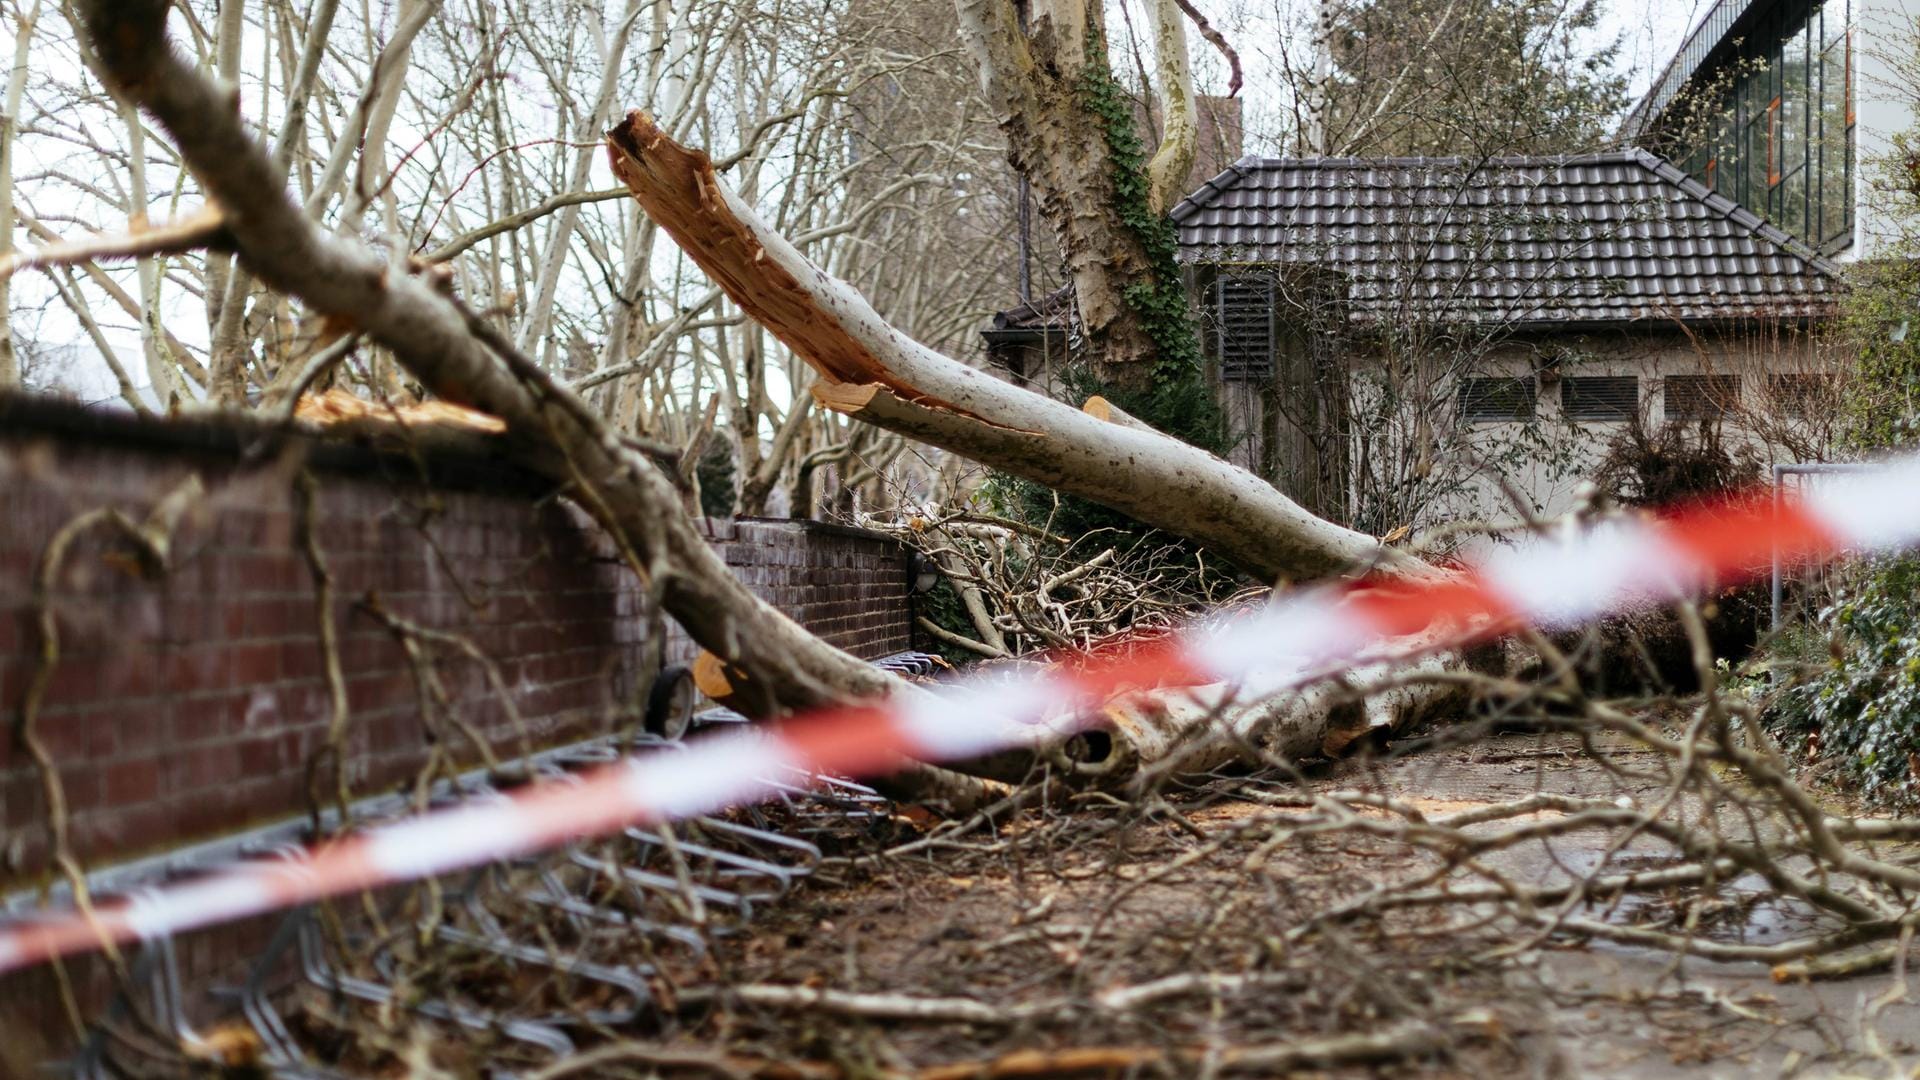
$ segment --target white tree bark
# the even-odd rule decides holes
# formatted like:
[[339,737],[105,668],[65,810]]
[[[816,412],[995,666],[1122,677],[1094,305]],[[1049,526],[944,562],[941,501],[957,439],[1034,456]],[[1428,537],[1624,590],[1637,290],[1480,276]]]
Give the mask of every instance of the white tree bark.
[[[552,307],[579,215],[579,204],[566,205],[556,216],[542,260],[531,306],[521,324],[518,345],[523,351],[535,352],[551,323]],[[632,29],[643,11],[642,0],[627,0],[625,11],[603,53],[602,79],[594,97],[591,115],[584,127],[585,131],[597,130],[610,121],[619,79]],[[595,151],[583,141],[574,159],[567,190],[583,192],[586,188]]]
[[[14,251],[13,235],[16,225],[13,183],[13,155],[19,116],[29,69],[28,61],[31,44],[40,10],[40,0],[35,0],[30,9],[16,5],[17,20],[12,61],[0,107],[0,259],[4,259]],[[0,280],[0,390],[16,385],[20,380],[19,363],[13,337],[10,316],[11,292],[7,280]]]
[[1175,0],[1152,0],[1150,7],[1155,46],[1157,88],[1164,112],[1161,142],[1148,165],[1151,207],[1155,214],[1165,214],[1186,194],[1187,178],[1193,168],[1198,148],[1198,111],[1185,31],[1185,17]]

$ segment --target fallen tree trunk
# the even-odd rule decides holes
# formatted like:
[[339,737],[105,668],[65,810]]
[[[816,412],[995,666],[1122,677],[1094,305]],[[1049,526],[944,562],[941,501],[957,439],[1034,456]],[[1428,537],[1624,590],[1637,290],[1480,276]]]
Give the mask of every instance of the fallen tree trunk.
[[1144,523],[1195,540],[1266,580],[1374,573],[1389,577],[1432,578],[1443,572],[1379,544],[1374,537],[1319,519],[1256,476],[1200,449],[1142,426],[1110,423],[946,357],[895,330],[850,286],[811,263],[718,179],[706,154],[677,144],[638,111],[608,135],[613,168],[647,212],[739,305],[821,374],[815,397],[825,407],[1121,511]]
[[[745,589],[691,526],[672,480],[486,323],[453,300],[441,277],[390,261],[365,246],[322,230],[286,197],[285,174],[244,127],[225,93],[171,53],[164,32],[166,3],[89,1],[81,7],[108,77],[168,130],[223,221],[248,272],[385,347],[435,394],[500,417],[522,462],[552,479],[616,536],[660,603],[692,637],[787,709],[914,690],[821,642]],[[848,396],[840,405],[947,446],[1048,484],[1080,492],[1211,546],[1269,577],[1374,572],[1403,578],[1443,573],[1303,511],[1255,476],[1154,431],[1109,423],[958,364],[892,331],[853,290],[813,267],[719,185],[705,156],[679,148],[637,115],[613,135],[616,167],[650,210],[747,310],[796,349]],[[891,790],[906,797],[968,809],[1000,794],[996,787],[920,766],[901,776]],[[1147,754],[1163,743],[1141,738]]]
[[[436,395],[500,417],[519,461],[552,480],[613,535],[655,598],[692,636],[787,709],[915,691],[908,684],[828,645],[747,590],[693,526],[674,482],[646,456],[627,445],[585,404],[524,357],[499,332],[453,299],[444,279],[427,268],[395,264],[371,248],[321,228],[288,198],[285,170],[244,125],[231,95],[174,54],[166,33],[167,0],[86,0],[78,6],[105,76],[116,90],[151,114],[169,134],[221,219],[243,265],[263,282],[300,298],[310,309],[383,345]],[[896,777],[893,791],[916,801],[940,801],[966,811],[1002,794],[994,786],[925,766],[912,766]]]
[[1201,774],[1232,764],[1259,764],[1263,759],[1292,762],[1340,756],[1359,741],[1373,735],[1389,735],[1468,706],[1470,694],[1462,684],[1425,680],[1464,663],[1457,652],[1434,652],[1415,659],[1368,665],[1298,691],[1244,700],[1235,686],[1217,685],[1172,692],[1136,692],[1110,701],[1102,710],[1099,726],[1080,738],[1084,750],[1067,749],[1073,774],[1110,781],[1128,778],[1143,768]]
[[[891,328],[854,289],[809,262],[718,180],[706,155],[673,142],[640,112],[608,135],[615,171],[645,209],[733,299],[821,374],[813,395],[823,407],[1122,511],[1150,525],[1198,541],[1268,580],[1363,575],[1405,580],[1439,580],[1449,573],[1310,514],[1254,474],[1151,428],[1098,398],[1083,410],[1012,385],[940,354]],[[1223,687],[1207,691],[1146,690],[1112,704],[1099,729],[1051,752],[1076,772],[1112,778],[1177,755],[1197,755],[1187,764],[1203,771],[1237,755],[1244,742],[1290,758],[1316,755],[1353,725],[1335,689],[1228,705]],[[1401,727],[1458,697],[1435,686],[1401,687],[1368,707],[1382,726]],[[1028,773],[1037,755],[1015,751],[966,766],[994,778],[1017,780]],[[1223,728],[1238,737],[1212,740],[1205,754],[1191,746],[1198,728]],[[1436,668],[1459,662],[1449,655],[1421,661]],[[1385,668],[1368,676],[1375,684],[1389,681],[1394,673]]]

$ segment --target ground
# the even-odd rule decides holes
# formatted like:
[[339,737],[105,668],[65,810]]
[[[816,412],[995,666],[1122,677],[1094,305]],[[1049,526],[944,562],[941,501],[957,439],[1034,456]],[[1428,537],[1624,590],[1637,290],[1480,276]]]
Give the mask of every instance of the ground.
[[[827,858],[783,896],[765,891],[750,918],[731,917],[671,888],[653,890],[654,915],[714,928],[705,951],[627,929],[560,919],[527,899],[541,882],[592,893],[591,849],[540,864],[542,876],[468,894],[425,892],[470,939],[487,904],[516,940],[611,965],[652,964],[644,980],[584,979],[505,963],[451,939],[418,951],[405,930],[360,953],[408,1009],[311,996],[292,1024],[311,1058],[356,1074],[480,1076],[514,1068],[529,1076],[846,1078],[1169,1077],[1317,1072],[1335,1076],[1686,1077],[1910,1075],[1920,1010],[1889,993],[1899,982],[1885,972],[1829,982],[1776,982],[1761,963],[1725,963],[1572,936],[1558,917],[1687,934],[1705,943],[1762,945],[1807,933],[1815,919],[1746,877],[1703,891],[1637,894],[1560,909],[1546,926],[1485,902],[1360,909],[1387,884],[1437,882],[1448,865],[1480,865],[1515,889],[1551,886],[1601,866],[1638,873],[1672,867],[1665,850],[1644,835],[1563,828],[1583,816],[1551,808],[1468,824],[1461,816],[1528,797],[1580,795],[1587,806],[1652,805],[1668,794],[1666,760],[1634,744],[1598,736],[1491,734],[1446,744],[1456,726],[1388,752],[1377,749],[1305,775],[1225,776],[1129,800],[1084,791],[965,832],[933,831],[929,815],[741,811],[736,818],[788,831],[813,826]],[[451,1001],[565,1027],[581,1057],[547,1051],[485,1023],[459,1032],[421,1016],[424,1001]],[[714,837],[691,825],[645,865],[685,877]],[[1676,800],[1673,814],[1703,829],[1751,808],[1732,796],[1719,806]],[[1450,845],[1461,834],[1526,838],[1472,853]],[[740,876],[704,879],[749,891]],[[1399,816],[1364,804],[1396,799]],[[618,888],[595,903],[626,904]],[[1332,793],[1358,812],[1330,810]]]
[[[722,1046],[766,1059],[836,1066],[850,1076],[973,1061],[982,1068],[939,1075],[1013,1075],[1014,1051],[1127,1048],[1133,1068],[1096,1069],[1085,1075],[1193,1075],[1204,1070],[1207,1048],[1229,1062],[1235,1049],[1386,1029],[1411,1019],[1446,1031],[1445,1046],[1379,1067],[1385,1074],[1664,1077],[1831,1075],[1865,1064],[1873,1050],[1913,1058],[1904,1032],[1920,1031],[1920,1011],[1900,1004],[1862,1025],[1862,1003],[1888,989],[1888,977],[1778,986],[1760,964],[1725,964],[1542,935],[1531,939],[1484,909],[1430,908],[1325,925],[1302,935],[1301,921],[1373,886],[1435,867],[1434,857],[1384,837],[1291,835],[1288,843],[1261,849],[1300,809],[1260,802],[1262,792],[1297,794],[1294,784],[1219,784],[1176,796],[1152,819],[1123,818],[1098,798],[991,833],[884,859],[840,862],[717,956],[722,981],[929,998],[972,998],[1005,1017],[966,1023],[859,1017],[825,1001],[777,1008],[742,1000],[708,1013],[681,1035],[689,1045]],[[1354,761],[1303,782],[1309,790],[1370,788],[1444,814],[1537,791],[1646,795],[1648,783],[1631,779],[1632,751],[1616,747],[1605,771],[1565,738],[1529,734],[1395,759]],[[1510,873],[1539,882],[1594,862],[1607,835],[1581,832],[1569,840],[1499,853]],[[1211,994],[1202,986],[1135,1008],[1100,1006],[1101,995],[1175,975],[1258,973],[1259,984]],[[1718,940],[1765,940],[1795,927],[1797,914],[1735,897],[1729,918],[1703,933]],[[1669,917],[1655,902],[1619,905],[1608,917],[1643,922]]]

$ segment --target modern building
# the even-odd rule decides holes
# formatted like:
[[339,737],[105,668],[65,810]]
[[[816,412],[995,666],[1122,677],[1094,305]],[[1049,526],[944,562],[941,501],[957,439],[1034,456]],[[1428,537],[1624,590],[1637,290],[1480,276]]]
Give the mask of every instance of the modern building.
[[1825,254],[1847,259],[1871,257],[1899,235],[1899,224],[1878,196],[1875,173],[1894,150],[1894,137],[1913,128],[1920,6],[1912,0],[1718,0],[1694,29],[1651,90],[1628,117],[1624,135],[1669,157],[1709,189],[1724,194]]

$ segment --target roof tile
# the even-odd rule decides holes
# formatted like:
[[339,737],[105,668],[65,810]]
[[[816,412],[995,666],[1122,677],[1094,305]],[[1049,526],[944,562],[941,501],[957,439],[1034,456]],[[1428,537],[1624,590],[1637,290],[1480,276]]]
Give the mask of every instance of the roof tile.
[[1345,271],[1356,317],[1382,317],[1397,307],[1447,305],[1476,319],[1507,321],[1613,321],[1672,317],[1675,297],[1703,298],[1681,309],[1691,318],[1825,314],[1835,291],[1836,268],[1804,246],[1646,151],[1629,150],[1581,157],[1496,159],[1477,165],[1454,159],[1243,159],[1173,209],[1183,260],[1315,264]]

